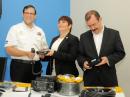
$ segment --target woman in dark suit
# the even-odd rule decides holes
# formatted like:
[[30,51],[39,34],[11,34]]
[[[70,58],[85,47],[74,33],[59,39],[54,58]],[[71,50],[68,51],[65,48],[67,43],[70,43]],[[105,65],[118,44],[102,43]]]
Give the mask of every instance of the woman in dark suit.
[[52,75],[67,74],[72,74],[76,76],[80,75],[79,74],[78,71],[76,67],[75,61],[78,53],[78,48],[79,42],[78,38],[70,33],[72,28],[72,21],[70,17],[66,16],[63,16],[59,18],[58,23],[59,35],[53,38],[50,46],[50,50],[48,54],[47,55],[48,59],[49,57],[49,61],[46,72],[47,75],[51,75],[52,73]]

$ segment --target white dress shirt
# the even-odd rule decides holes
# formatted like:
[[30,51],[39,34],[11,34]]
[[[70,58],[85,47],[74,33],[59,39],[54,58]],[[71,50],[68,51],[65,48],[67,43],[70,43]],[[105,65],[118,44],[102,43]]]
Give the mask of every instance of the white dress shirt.
[[52,45],[51,50],[53,50],[57,51],[59,46],[63,40],[65,38],[58,38]]
[[[23,22],[18,24],[17,24],[11,27],[7,35],[5,47],[9,46],[13,46],[18,49],[21,50],[27,51],[31,51],[31,48],[34,48],[36,52],[37,51],[44,49],[47,49],[48,47],[46,40],[45,35],[42,29],[37,26],[34,23],[32,28],[27,27],[27,25]],[[27,56],[18,57],[14,56],[11,56],[11,58],[15,59],[30,60],[32,60],[27,57]],[[39,55],[35,54],[34,59],[32,59],[36,61],[39,60]]]
[[95,44],[98,55],[99,56],[102,43],[103,35],[104,29],[104,25],[103,28],[101,32],[97,33],[91,32],[93,33],[93,37]]
[[[59,47],[59,46],[63,40],[65,38],[58,38],[52,45],[51,50],[57,51]],[[55,59],[53,59],[53,64],[52,75],[56,75],[55,68]]]

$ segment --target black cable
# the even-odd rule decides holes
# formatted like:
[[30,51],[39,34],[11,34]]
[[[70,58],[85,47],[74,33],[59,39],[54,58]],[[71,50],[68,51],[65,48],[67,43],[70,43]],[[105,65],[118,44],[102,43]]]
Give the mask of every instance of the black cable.
[[28,96],[28,97],[32,97],[31,96],[32,93],[29,93]]
[[30,86],[30,91],[28,95],[28,97],[31,97],[31,93],[32,95],[31,91],[31,87]]
[[[38,72],[34,72],[34,68],[35,62],[33,59],[31,63],[32,65],[32,74],[34,75],[38,75],[42,73],[42,69]],[[31,48],[31,52],[34,53],[36,52],[34,48]]]

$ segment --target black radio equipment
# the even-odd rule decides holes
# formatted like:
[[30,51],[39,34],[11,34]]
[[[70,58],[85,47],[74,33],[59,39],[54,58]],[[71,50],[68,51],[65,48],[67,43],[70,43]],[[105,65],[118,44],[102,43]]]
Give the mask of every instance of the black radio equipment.
[[89,62],[89,66],[91,67],[95,67],[95,65],[99,64],[101,61],[101,59],[99,58],[95,59],[94,59]]
[[115,97],[116,93],[115,90],[106,88],[87,88],[89,89],[82,90],[80,95],[78,96],[81,97]]
[[55,88],[56,80],[56,76],[49,75],[45,75],[41,77],[40,77],[35,80],[32,80],[32,87],[34,91],[45,91],[50,92],[48,93],[54,92]]

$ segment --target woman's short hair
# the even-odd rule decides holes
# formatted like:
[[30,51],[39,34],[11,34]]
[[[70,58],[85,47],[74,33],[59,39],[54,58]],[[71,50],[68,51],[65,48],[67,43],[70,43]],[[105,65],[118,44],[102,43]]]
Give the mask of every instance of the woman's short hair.
[[61,16],[58,20],[58,22],[62,20],[63,21],[67,21],[68,23],[68,25],[72,25],[72,19],[68,16]]
[[[72,19],[68,16],[62,16],[58,19],[58,23],[60,21],[67,21],[68,25],[73,25],[71,24],[73,24]],[[71,33],[72,26],[71,26],[70,31]]]

